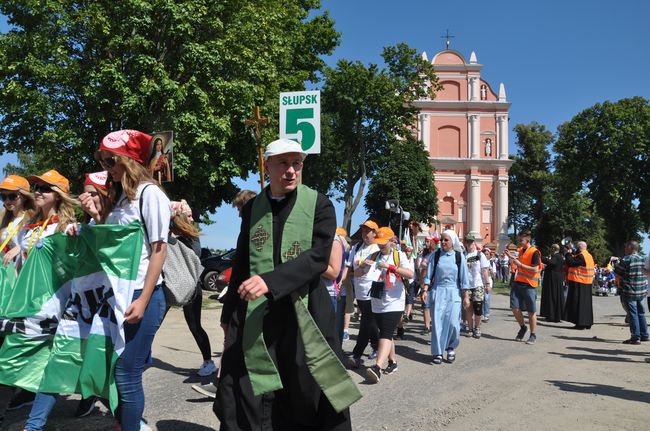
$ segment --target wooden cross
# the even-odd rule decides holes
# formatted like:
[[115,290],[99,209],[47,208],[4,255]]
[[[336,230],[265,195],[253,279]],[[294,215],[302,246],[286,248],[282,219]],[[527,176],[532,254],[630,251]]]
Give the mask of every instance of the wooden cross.
[[262,134],[264,129],[269,123],[269,117],[260,117],[260,110],[259,106],[255,106],[253,112],[253,118],[245,120],[245,125],[250,126],[254,126],[254,136],[257,144],[258,152],[258,157],[259,159],[258,164],[260,175],[260,182],[261,190],[265,189],[264,188],[264,161],[263,157]]
[[255,244],[255,247],[258,252],[262,250],[264,244],[269,238],[269,236],[262,225],[259,225],[256,229],[255,234],[251,237],[251,241]]
[[285,261],[291,260],[296,258],[302,251],[299,242],[295,241],[296,242],[293,242],[290,248],[284,254]]
[[446,49],[448,50],[450,46],[450,39],[456,37],[449,34],[449,30],[447,29],[446,31],[446,35],[441,36],[441,38],[445,38],[446,40]]

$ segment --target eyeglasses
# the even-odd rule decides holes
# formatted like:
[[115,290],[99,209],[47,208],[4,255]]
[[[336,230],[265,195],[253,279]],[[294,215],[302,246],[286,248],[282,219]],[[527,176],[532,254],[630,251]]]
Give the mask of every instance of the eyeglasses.
[[6,201],[14,201],[18,198],[18,194],[16,193],[12,193],[8,194],[0,193],[0,198],[3,202]]
[[47,185],[44,185],[36,184],[33,189],[35,194],[36,193],[44,194],[47,193],[52,193],[53,191],[51,187]]
[[300,171],[301,170],[303,166],[303,162],[297,160],[292,162],[284,161],[280,161],[274,162],[275,166],[279,167],[284,171],[288,170],[290,166],[291,167],[296,171]]
[[101,165],[104,169],[108,169],[112,168],[116,165],[117,161],[115,157],[116,156],[110,156],[105,158],[101,158],[99,161]]

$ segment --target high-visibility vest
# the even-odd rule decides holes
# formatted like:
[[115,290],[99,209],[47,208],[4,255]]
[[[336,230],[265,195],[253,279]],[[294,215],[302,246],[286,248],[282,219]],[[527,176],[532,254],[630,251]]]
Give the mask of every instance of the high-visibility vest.
[[[541,270],[540,271],[541,258],[540,260],[540,264],[537,265],[537,270],[533,272],[522,267],[518,267],[515,279],[516,282],[521,282],[529,284],[531,287],[535,288],[539,285]],[[532,259],[535,253],[539,253],[535,247],[529,246],[523,253],[522,248],[518,248],[519,256],[519,260],[523,265],[532,266]]]
[[585,250],[578,254],[583,254],[586,265],[587,266],[569,267],[567,279],[574,282],[578,283],[591,285],[593,283],[595,271],[595,266],[593,258],[591,254]]

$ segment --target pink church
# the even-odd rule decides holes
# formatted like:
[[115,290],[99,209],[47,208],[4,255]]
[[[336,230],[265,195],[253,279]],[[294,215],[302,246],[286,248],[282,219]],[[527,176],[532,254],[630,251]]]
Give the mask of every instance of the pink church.
[[[443,88],[437,94],[435,100],[420,100],[413,104],[420,109],[418,129],[419,137],[429,154],[439,198],[439,212],[437,218],[439,229],[452,228],[461,236],[470,233],[476,237],[479,244],[486,245],[501,252],[509,242],[507,235],[508,197],[508,171],[513,162],[508,157],[508,113],[511,103],[507,102],[504,84],[500,84],[497,95],[488,82],[481,78],[482,65],[478,63],[475,53],[471,53],[469,63],[458,51],[447,49],[436,54],[431,61]],[[423,58],[428,61],[427,54],[423,53]]]

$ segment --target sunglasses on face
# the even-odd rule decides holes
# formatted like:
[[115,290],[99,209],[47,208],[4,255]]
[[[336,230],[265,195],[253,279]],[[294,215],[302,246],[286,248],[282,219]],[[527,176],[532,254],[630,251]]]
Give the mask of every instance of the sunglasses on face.
[[0,198],[3,202],[6,201],[14,201],[18,198],[18,194],[16,193],[4,194],[6,193],[0,193]]
[[46,185],[35,185],[33,189],[34,191],[34,193],[39,193],[41,194],[54,192],[50,186]]
[[109,169],[114,167],[115,166],[117,162],[115,156],[109,156],[105,158],[101,158],[100,161],[101,166],[105,169]]

